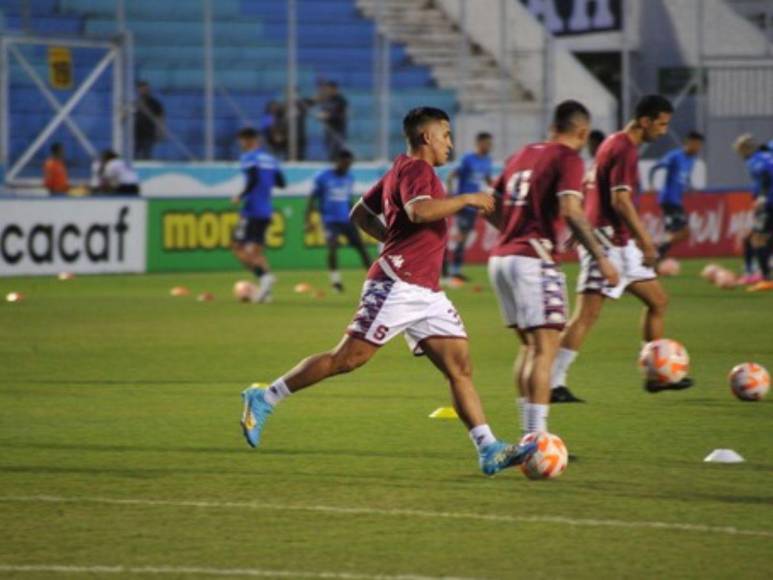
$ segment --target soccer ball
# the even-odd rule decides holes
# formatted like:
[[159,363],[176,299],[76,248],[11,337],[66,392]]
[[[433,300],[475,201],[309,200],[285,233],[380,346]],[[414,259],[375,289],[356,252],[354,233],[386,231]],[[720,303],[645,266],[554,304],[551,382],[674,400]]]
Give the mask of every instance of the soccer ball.
[[717,273],[722,269],[719,265],[714,263],[710,263],[703,268],[701,272],[701,276],[708,281],[713,283]]
[[522,438],[519,444],[523,445],[527,443],[536,442],[537,449],[520,467],[521,471],[530,479],[547,479],[557,477],[565,471],[568,461],[568,454],[567,449],[561,438],[556,435],[546,432],[530,433]]
[[762,399],[767,393],[770,387],[770,377],[768,371],[761,365],[754,363],[743,363],[734,367],[729,374],[729,378],[731,390],[736,397],[745,401],[757,401]]
[[234,297],[241,302],[251,302],[257,291],[257,287],[252,282],[241,280],[235,283],[233,290]]
[[643,348],[639,357],[639,365],[647,380],[655,381],[659,384],[666,384],[675,383],[681,380],[687,375],[689,366],[689,356],[683,345],[676,341],[669,339],[660,339],[647,343]]
[[713,279],[715,285],[720,288],[727,289],[734,289],[738,285],[736,275],[731,271],[724,268],[720,268],[716,273]]

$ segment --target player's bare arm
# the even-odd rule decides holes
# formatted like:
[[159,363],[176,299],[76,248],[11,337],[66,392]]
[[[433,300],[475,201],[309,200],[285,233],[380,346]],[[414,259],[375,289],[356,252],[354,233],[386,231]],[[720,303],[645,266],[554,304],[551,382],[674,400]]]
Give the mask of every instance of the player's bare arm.
[[352,223],[364,231],[379,242],[383,242],[386,237],[386,230],[384,225],[379,218],[366,208],[362,200],[359,200],[352,209],[350,215],[350,219]]
[[491,195],[484,193],[465,194],[443,199],[420,199],[406,205],[405,209],[409,219],[415,223],[426,223],[440,220],[455,214],[465,207],[469,206],[479,209],[485,214],[491,213],[494,208],[494,201]]
[[612,207],[628,227],[635,238],[643,254],[643,261],[644,265],[651,267],[655,265],[657,261],[658,255],[657,249],[654,244],[651,237],[641,221],[631,198],[631,193],[629,189],[625,188],[617,188],[612,191]]
[[580,197],[573,195],[561,195],[559,202],[560,214],[570,229],[574,240],[583,245],[598,263],[599,269],[610,285],[615,286],[619,283],[619,273],[604,253],[603,249],[597,240],[590,224],[584,214]]

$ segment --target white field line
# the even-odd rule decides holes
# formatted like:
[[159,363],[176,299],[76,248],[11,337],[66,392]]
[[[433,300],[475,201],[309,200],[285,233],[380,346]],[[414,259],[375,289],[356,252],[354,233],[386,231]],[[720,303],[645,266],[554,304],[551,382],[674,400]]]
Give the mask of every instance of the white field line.
[[103,574],[188,575],[258,577],[279,578],[300,578],[346,580],[476,580],[471,578],[445,577],[432,577],[411,574],[401,575],[377,575],[360,573],[312,572],[257,569],[248,568],[240,569],[229,569],[198,567],[155,566],[145,566],[141,567],[117,565],[113,566],[97,565],[86,566],[66,565],[10,565],[0,564],[0,573],[34,573]]
[[650,529],[705,533],[736,536],[750,536],[773,538],[773,530],[752,530],[740,529],[733,526],[718,526],[673,522],[578,518],[544,515],[524,515],[524,516],[467,512],[448,512],[402,509],[385,509],[362,507],[344,507],[317,505],[276,504],[257,502],[187,501],[143,499],[137,498],[114,498],[79,496],[70,497],[38,495],[34,496],[0,496],[0,502],[49,503],[88,503],[114,505],[197,508],[216,509],[249,509],[259,511],[295,511],[350,515],[406,517],[429,519],[440,519],[485,521],[512,524],[553,524],[561,526],[627,528]]

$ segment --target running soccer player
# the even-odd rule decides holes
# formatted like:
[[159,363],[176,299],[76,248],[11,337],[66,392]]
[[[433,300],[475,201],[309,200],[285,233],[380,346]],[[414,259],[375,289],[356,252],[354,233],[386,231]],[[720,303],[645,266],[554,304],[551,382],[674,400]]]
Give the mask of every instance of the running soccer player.
[[[582,247],[579,248],[581,266],[577,289],[577,309],[563,334],[552,377],[553,384],[566,387],[568,369],[577,356],[585,338],[595,323],[607,298],[617,299],[627,292],[637,297],[645,306],[642,328],[643,341],[648,342],[663,337],[668,298],[653,269],[658,257],[657,249],[637,213],[634,202],[638,189],[638,146],[645,142],[651,142],[666,134],[673,111],[671,103],[660,95],[650,95],[642,98],[636,105],[634,117],[622,131],[613,134],[604,141],[596,155],[596,187],[598,215],[594,224],[596,236],[605,248],[605,252],[620,273],[620,283],[613,285],[605,282],[597,260]],[[652,381],[645,382],[645,389],[652,393],[664,390],[681,390],[692,386],[693,380],[687,377],[679,382],[665,385]]]
[[[481,132],[476,137],[476,151],[465,154],[460,161],[458,167],[448,175],[446,183],[448,193],[454,192],[453,181],[458,180],[456,194],[464,194],[485,191],[492,183],[492,160],[490,155],[493,145],[493,139],[491,133]],[[466,244],[470,234],[474,229],[478,213],[474,208],[464,208],[455,217],[456,235],[453,240],[454,246],[449,272],[452,278],[462,281],[468,281],[467,277],[461,272]]]
[[355,370],[371,359],[381,346],[403,332],[413,354],[426,354],[448,380],[455,407],[477,450],[481,469],[487,476],[524,461],[534,451],[534,445],[508,445],[496,439],[487,423],[472,379],[466,332],[460,316],[439,286],[441,266],[447,239],[447,219],[468,205],[490,214],[494,205],[493,197],[482,192],[447,197],[433,169],[446,163],[452,146],[450,122],[445,111],[424,106],[409,112],[402,122],[409,153],[397,156],[390,171],[352,208],[352,222],[385,244],[381,254],[369,270],[358,309],[342,340],[332,350],[310,356],[274,381],[268,389],[249,388],[242,393],[244,408],[241,424],[248,445],[258,447],[265,422],[277,404],[290,395],[330,377]]
[[496,184],[497,210],[493,219],[499,223],[500,235],[488,261],[489,278],[497,296],[504,323],[515,330],[522,344],[515,365],[515,380],[519,393],[518,402],[523,433],[547,431],[547,419],[551,394],[550,383],[551,373],[568,313],[565,278],[557,262],[557,219],[563,218],[575,238],[597,262],[602,275],[613,286],[619,282],[617,271],[605,254],[583,212],[582,187],[585,166],[578,152],[585,146],[590,130],[590,114],[586,107],[577,101],[567,100],[555,108],[550,141],[528,145],[507,160],[505,169]]
[[659,259],[663,259],[673,245],[685,240],[689,237],[688,218],[684,208],[683,199],[684,192],[690,185],[691,176],[696,159],[703,146],[704,140],[703,135],[695,131],[691,131],[687,136],[682,147],[675,148],[664,155],[651,169],[649,173],[650,184],[658,170],[666,169],[666,176],[658,195],[658,201],[664,216],[666,235],[664,240],[658,247]]
[[270,300],[272,288],[276,278],[271,274],[269,264],[264,252],[266,230],[271,222],[273,210],[271,199],[273,187],[285,188],[286,182],[278,162],[274,157],[262,149],[258,132],[252,128],[244,128],[238,132],[238,139],[242,154],[240,158],[241,169],[245,176],[245,183],[243,191],[232,199],[233,203],[241,205],[241,215],[232,237],[232,251],[239,261],[259,279],[258,290],[252,298],[253,302],[266,302]]
[[[749,253],[756,258],[761,278],[748,289],[752,291],[767,290],[773,290],[773,284],[771,280],[769,263],[773,238],[773,153],[766,148],[760,147],[757,142],[751,134],[745,134],[738,137],[734,144],[734,148],[740,156],[744,159],[748,173],[753,182],[752,193],[755,200],[754,213],[754,220],[751,234],[748,239]],[[747,258],[747,275],[751,259]]]
[[349,216],[354,190],[354,178],[350,171],[354,157],[350,151],[343,149],[336,153],[335,166],[318,174],[314,180],[314,188],[309,198],[305,219],[307,230],[311,229],[311,214],[317,206],[322,217],[328,251],[328,266],[332,288],[339,293],[344,291],[337,258],[339,236],[345,236],[350,244],[358,253],[366,270],[370,267],[371,261],[357,228],[351,223]]

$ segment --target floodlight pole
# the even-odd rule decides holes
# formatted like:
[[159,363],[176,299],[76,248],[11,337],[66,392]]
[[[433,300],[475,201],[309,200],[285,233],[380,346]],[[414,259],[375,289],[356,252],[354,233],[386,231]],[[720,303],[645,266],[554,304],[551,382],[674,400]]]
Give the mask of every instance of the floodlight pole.
[[622,19],[621,50],[621,77],[622,81],[621,86],[621,112],[622,116],[621,123],[623,125],[627,122],[630,116],[630,101],[631,97],[630,88],[631,78],[630,80],[631,71],[628,33],[630,16],[630,6],[628,0],[621,0],[620,9],[620,15]]
[[286,112],[288,123],[288,159],[294,161],[298,159],[298,132],[297,81],[297,7],[296,0],[287,0],[287,57],[288,61],[287,88],[287,105]]

